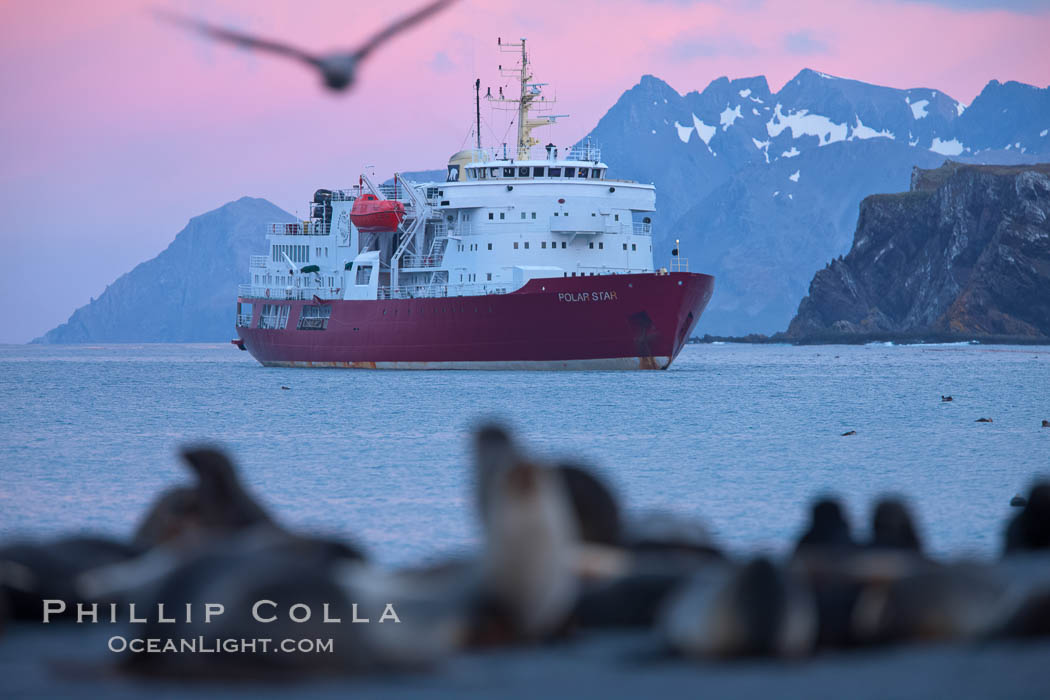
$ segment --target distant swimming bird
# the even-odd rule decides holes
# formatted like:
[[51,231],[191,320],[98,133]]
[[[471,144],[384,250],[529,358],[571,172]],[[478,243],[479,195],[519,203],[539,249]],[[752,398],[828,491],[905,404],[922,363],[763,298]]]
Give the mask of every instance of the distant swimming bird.
[[983,417],[978,419],[974,422],[985,423],[992,423],[993,421],[991,418]]
[[230,43],[250,49],[263,51],[292,58],[309,65],[320,71],[325,85],[333,91],[344,91],[353,85],[359,64],[376,49],[390,39],[450,5],[455,0],[437,0],[390,24],[367,40],[361,47],[351,51],[314,55],[282,42],[264,39],[220,27],[198,20],[165,10],[158,10],[154,13],[160,18],[199,32],[213,39]]
[[850,436],[855,435],[857,434],[855,430],[849,430],[849,431],[842,433],[841,436]]
[[1044,420],[1046,419],[1042,420],[1042,427],[1045,428],[1050,428],[1050,420]]
[[282,390],[290,390],[290,387],[283,385],[279,388]]
[[950,395],[944,396],[946,395],[941,395],[941,401],[944,402],[952,402],[954,398]]

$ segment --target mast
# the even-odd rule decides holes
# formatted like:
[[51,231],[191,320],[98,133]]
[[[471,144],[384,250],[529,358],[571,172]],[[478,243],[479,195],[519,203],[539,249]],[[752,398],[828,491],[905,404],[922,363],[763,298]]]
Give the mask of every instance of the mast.
[[476,111],[476,146],[480,154],[481,148],[480,119],[480,78],[478,78],[475,83]]
[[531,83],[532,76],[529,72],[528,55],[526,49],[526,39],[522,38],[519,44],[504,44],[498,39],[500,50],[505,52],[520,49],[520,67],[516,70],[504,70],[502,65],[499,66],[501,76],[517,78],[519,85],[519,94],[516,99],[506,98],[501,89],[499,98],[486,97],[491,101],[507,105],[503,109],[514,109],[517,113],[517,131],[516,158],[520,160],[528,159],[530,148],[540,142],[531,135],[532,130],[538,127],[556,123],[557,118],[569,116],[548,114],[536,117],[530,117],[530,112],[535,111],[549,112],[556,100],[548,100],[542,93],[542,88],[547,83]]

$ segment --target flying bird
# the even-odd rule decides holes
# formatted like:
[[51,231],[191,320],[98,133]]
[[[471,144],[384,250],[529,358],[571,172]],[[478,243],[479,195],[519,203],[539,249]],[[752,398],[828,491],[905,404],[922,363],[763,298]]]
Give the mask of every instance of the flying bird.
[[436,0],[390,24],[375,34],[357,49],[346,52],[336,52],[319,55],[314,55],[282,42],[260,38],[214,25],[182,15],[164,10],[157,10],[156,14],[162,19],[201,33],[209,38],[234,44],[245,48],[263,51],[292,58],[307,64],[320,71],[325,85],[333,91],[344,91],[353,85],[358,65],[377,48],[401,32],[408,29],[455,2],[455,0]]

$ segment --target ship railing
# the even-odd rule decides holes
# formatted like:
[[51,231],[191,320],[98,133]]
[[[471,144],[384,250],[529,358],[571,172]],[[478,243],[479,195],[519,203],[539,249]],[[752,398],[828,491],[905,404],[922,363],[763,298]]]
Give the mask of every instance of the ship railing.
[[328,235],[328,225],[324,222],[316,222],[308,221],[306,222],[282,223],[271,223],[268,227],[268,235]]
[[250,327],[252,323],[252,314],[237,314],[236,321],[236,327]]
[[264,255],[251,255],[250,258],[250,268],[263,268],[267,267],[268,256]]
[[433,268],[440,267],[444,256],[440,254],[428,254],[426,255],[404,255],[402,258],[402,267],[407,268]]
[[361,194],[361,186],[355,186],[347,189],[335,190],[332,193],[332,201],[349,201],[358,198]]
[[432,285],[406,285],[394,288],[387,286],[378,287],[378,299],[384,300],[395,299],[438,298],[452,298],[464,296],[480,296],[505,294],[511,291],[504,285],[482,284],[436,284]]
[[583,144],[577,146],[571,147],[568,151],[566,158],[568,160],[600,162],[601,158],[601,148],[588,144]]
[[651,223],[646,223],[634,222],[632,228],[632,232],[634,235],[651,236]]
[[243,298],[269,299],[278,301],[297,300],[311,300],[316,296],[322,299],[342,299],[342,290],[338,288],[326,288],[306,287],[302,288],[290,287],[271,287],[248,284],[238,285],[238,297]]

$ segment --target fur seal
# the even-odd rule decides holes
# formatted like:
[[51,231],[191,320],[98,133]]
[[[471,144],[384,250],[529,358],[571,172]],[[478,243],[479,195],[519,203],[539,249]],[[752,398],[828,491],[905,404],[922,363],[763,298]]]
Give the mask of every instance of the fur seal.
[[823,497],[812,506],[810,524],[797,543],[795,551],[796,556],[807,550],[833,548],[851,549],[856,546],[851,534],[849,524],[838,501],[829,497]]
[[[579,539],[575,513],[561,473],[522,456],[504,430],[488,425],[477,434],[475,453],[479,503],[485,538],[480,626],[502,626],[511,639],[540,639],[554,634],[564,626],[576,601],[578,586],[576,571]],[[478,644],[489,640],[489,632],[481,629]]]
[[1008,554],[1029,550],[1050,550],[1050,482],[1041,482],[1034,485],[1021,512],[1012,518],[1006,530],[1004,552]]
[[684,656],[696,658],[755,656],[795,657],[807,655],[812,651],[817,635],[817,613],[812,597],[804,583],[765,557],[757,557],[743,566],[703,570],[670,599],[661,613],[659,627],[662,637],[672,650]]
[[873,517],[871,547],[879,549],[896,549],[909,550],[918,553],[922,551],[922,546],[912,517],[904,502],[894,498],[883,498],[877,503]]

